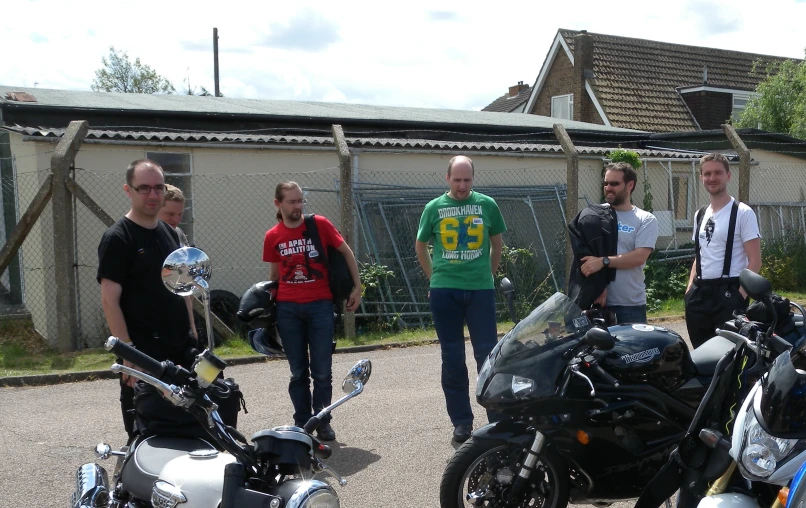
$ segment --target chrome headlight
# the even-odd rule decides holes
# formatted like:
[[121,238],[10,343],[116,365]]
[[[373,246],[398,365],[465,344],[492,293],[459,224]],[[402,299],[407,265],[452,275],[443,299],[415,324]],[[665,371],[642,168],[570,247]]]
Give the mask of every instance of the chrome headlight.
[[748,473],[760,478],[767,478],[775,472],[779,462],[790,453],[798,442],[798,439],[785,439],[772,436],[763,429],[756,418],[752,403],[747,410],[743,431],[744,435],[743,446],[740,456],[742,465]]
[[493,377],[483,394],[481,398],[486,401],[512,401],[528,397],[535,390],[535,381],[529,378],[510,374],[496,373]]
[[340,508],[339,498],[332,487],[326,483],[315,480],[311,480],[302,484],[294,493],[289,500],[286,506],[288,508]]
[[175,508],[178,504],[187,502],[187,499],[179,488],[167,482],[158,480],[154,484],[152,491],[151,502],[154,508]]

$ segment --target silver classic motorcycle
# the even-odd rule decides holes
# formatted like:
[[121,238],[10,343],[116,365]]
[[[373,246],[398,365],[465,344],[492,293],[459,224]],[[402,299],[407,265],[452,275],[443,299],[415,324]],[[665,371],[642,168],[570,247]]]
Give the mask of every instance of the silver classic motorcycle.
[[[226,399],[231,388],[218,376],[227,364],[208,349],[198,355],[190,371],[166,361],[159,362],[111,336],[106,343],[106,349],[140,368],[142,372],[116,363],[111,368],[112,372],[128,374],[155,388],[164,398],[193,416],[205,433],[205,437],[139,436],[129,445],[115,451],[104,442],[94,449],[99,459],[117,458],[110,483],[106,469],[93,461],[83,465],[76,471],[76,487],[70,502],[71,508],[138,508],[142,507],[179,508],[311,508],[340,506],[338,496],[330,484],[314,479],[315,474],[327,471],[343,486],[346,482],[322,462],[331,455],[331,449],[317,440],[312,433],[332,410],[361,393],[371,374],[371,361],[362,359],[350,369],[341,386],[346,395],[311,418],[304,427],[282,426],[257,432],[248,440],[234,428],[225,424],[218,413],[218,406],[211,398]],[[208,285],[211,269],[210,259],[199,249],[185,247],[175,251],[166,259],[163,270],[163,279],[168,289],[179,295],[188,295],[200,290],[204,296],[209,344],[213,346],[210,322]]]

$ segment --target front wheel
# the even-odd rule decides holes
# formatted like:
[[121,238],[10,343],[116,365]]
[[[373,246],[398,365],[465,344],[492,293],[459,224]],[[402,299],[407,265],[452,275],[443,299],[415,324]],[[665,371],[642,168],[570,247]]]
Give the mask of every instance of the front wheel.
[[455,508],[471,506],[564,508],[568,504],[569,494],[568,468],[563,466],[563,461],[549,450],[541,452],[539,459],[523,491],[513,500],[512,487],[519,474],[526,452],[518,445],[471,438],[458,448],[445,470],[440,487],[440,502],[442,508]]

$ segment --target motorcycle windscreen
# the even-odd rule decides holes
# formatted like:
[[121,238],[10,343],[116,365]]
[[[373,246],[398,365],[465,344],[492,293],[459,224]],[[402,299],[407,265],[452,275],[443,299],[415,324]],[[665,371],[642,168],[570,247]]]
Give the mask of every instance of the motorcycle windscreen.
[[592,325],[579,307],[563,293],[556,293],[520,322],[504,337],[494,361],[494,371],[513,371],[513,367],[517,367],[517,371],[539,375],[538,387],[552,394],[556,388],[555,381],[568,362],[561,358],[562,354],[574,345]]
[[799,439],[806,438],[806,372],[796,369],[793,365],[789,354],[785,353],[777,357],[767,375],[762,380],[762,394],[759,406],[756,409],[756,415],[763,429],[772,436],[791,439]]

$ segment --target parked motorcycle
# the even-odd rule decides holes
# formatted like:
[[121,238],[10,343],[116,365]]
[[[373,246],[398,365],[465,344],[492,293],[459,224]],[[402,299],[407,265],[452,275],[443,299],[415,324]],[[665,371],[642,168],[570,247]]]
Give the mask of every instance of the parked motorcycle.
[[[792,361],[802,361],[803,327],[797,325],[787,341],[775,334],[779,313],[770,312],[771,323],[752,322],[745,316],[737,317],[736,326],[741,331],[719,330],[718,335],[744,344],[730,352],[721,360],[709,394],[703,400],[689,429],[672,458],[648,485],[635,508],[659,507],[666,497],[680,488],[678,507],[715,508],[726,503],[739,508],[754,508],[773,505],[782,486],[787,484],[806,456],[797,438],[791,438],[791,432],[775,428],[775,422],[791,417],[781,415],[780,401],[792,387],[790,383],[799,378]],[[769,309],[773,308],[772,289],[768,280],[746,269],[740,276],[740,283],[749,295]],[[802,323],[803,307],[793,304],[799,312],[797,321]],[[786,318],[796,322],[786,308]]]
[[784,504],[786,508],[804,508],[806,505],[806,463],[804,463],[796,473],[790,485],[786,501]]
[[[169,362],[159,362],[111,336],[105,348],[140,368],[143,372],[118,364],[111,366],[112,372],[128,374],[154,387],[171,403],[193,415],[207,435],[205,439],[199,438],[156,436],[138,437],[128,446],[116,451],[103,442],[96,447],[96,455],[102,459],[116,457],[117,461],[110,484],[105,468],[94,462],[82,465],[76,472],[76,489],[71,498],[72,508],[132,508],[143,507],[232,508],[236,507],[307,508],[339,505],[338,496],[329,484],[312,478],[319,472],[330,472],[342,486],[347,483],[322,461],[331,455],[331,450],[312,435],[321,422],[332,410],[361,393],[371,374],[370,360],[361,360],[350,369],[341,386],[346,395],[311,418],[304,427],[282,426],[257,432],[248,440],[234,428],[224,424],[210,395],[225,398],[229,387],[218,376],[227,364],[208,350],[199,354],[190,371]],[[166,258],[163,277],[168,287],[177,294],[187,294],[194,288],[206,289],[210,274],[210,261],[204,253],[195,248],[181,248]]]

